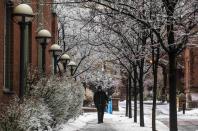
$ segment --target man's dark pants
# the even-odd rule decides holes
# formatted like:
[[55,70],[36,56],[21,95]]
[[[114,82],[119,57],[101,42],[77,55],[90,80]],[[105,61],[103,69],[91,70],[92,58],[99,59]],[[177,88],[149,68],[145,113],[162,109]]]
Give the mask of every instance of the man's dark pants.
[[100,105],[97,109],[98,115],[98,123],[103,123],[103,120],[105,107],[101,106]]

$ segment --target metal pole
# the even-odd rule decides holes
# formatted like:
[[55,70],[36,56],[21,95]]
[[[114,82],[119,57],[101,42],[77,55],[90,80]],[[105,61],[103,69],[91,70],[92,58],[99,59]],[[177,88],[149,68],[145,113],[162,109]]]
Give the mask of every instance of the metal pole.
[[22,20],[23,21],[19,22],[20,30],[20,77],[19,86],[20,84],[19,91],[19,98],[23,98],[24,94],[24,87],[25,81],[23,80],[25,80],[24,76],[25,78],[25,69],[24,56],[25,58],[24,53],[24,48],[25,38],[24,40],[25,28],[26,24],[25,20],[25,16],[22,16]]
[[66,61],[63,63],[65,74],[67,71],[67,66],[68,60],[64,60]]
[[56,68],[57,62],[57,56],[53,50],[54,63],[54,74],[58,73],[57,72]]
[[45,55],[46,43],[41,43],[42,49],[42,72],[44,76],[45,73]]
[[73,70],[74,70],[72,66],[71,67],[71,76],[73,76]]
[[67,60],[65,60],[65,62],[63,63],[65,74],[66,72]]

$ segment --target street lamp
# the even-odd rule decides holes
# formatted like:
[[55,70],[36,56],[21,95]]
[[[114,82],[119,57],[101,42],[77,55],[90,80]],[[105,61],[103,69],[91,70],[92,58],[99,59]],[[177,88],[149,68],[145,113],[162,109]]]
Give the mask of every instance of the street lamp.
[[74,69],[77,65],[76,64],[74,61],[70,61],[68,65],[69,67],[70,65],[71,72],[71,76],[73,76],[74,70]]
[[26,24],[27,26],[28,24],[32,20],[34,15],[33,12],[32,8],[29,5],[25,4],[21,4],[17,5],[14,9],[14,10],[13,14],[18,23],[20,27],[20,80],[19,82],[20,84],[19,97],[22,98],[24,94],[25,75],[25,67],[24,58],[25,60],[24,52],[25,48],[24,50],[25,38],[24,40],[25,33]]
[[67,64],[70,60],[71,59],[69,55],[65,53],[60,57],[60,61],[62,61],[64,68],[65,73],[66,72],[66,68]]
[[45,29],[43,29],[39,31],[36,37],[37,41],[41,44],[42,48],[42,71],[44,75],[45,72],[45,50],[47,45],[50,41],[51,37],[51,33],[47,30]]
[[57,57],[61,54],[62,50],[60,46],[57,44],[53,44],[50,48],[50,50],[48,51],[52,52],[52,53],[54,60],[54,74],[58,73],[57,72],[56,68],[57,62]]

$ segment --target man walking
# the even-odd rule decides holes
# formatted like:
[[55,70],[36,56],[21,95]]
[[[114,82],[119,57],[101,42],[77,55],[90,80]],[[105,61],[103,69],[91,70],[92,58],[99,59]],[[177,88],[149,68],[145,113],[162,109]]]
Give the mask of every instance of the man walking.
[[98,86],[98,88],[94,95],[94,103],[97,109],[98,115],[98,123],[103,123],[103,120],[105,107],[108,101],[108,98],[105,92],[103,91],[101,86]]

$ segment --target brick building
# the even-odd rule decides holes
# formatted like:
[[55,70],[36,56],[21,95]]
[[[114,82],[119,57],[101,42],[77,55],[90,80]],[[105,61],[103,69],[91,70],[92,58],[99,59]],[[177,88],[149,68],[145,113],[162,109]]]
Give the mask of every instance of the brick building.
[[[0,10],[1,14],[0,17],[1,21],[0,30],[0,47],[1,45],[0,52],[0,102],[4,102],[8,101],[8,98],[14,94],[19,94],[20,62],[20,30],[19,26],[16,21],[13,17],[13,10],[15,6],[21,3],[20,0],[0,0]],[[31,23],[25,28],[25,32],[26,32],[24,37],[25,41],[25,47],[24,52],[26,69],[29,64],[41,68],[41,48],[40,44],[36,41],[35,37],[36,37],[38,31],[43,28],[48,30],[52,33],[52,38],[51,42],[47,44],[45,55],[46,53],[46,73],[51,72],[51,57],[48,51],[51,45],[57,41],[57,17],[55,13],[53,13],[51,4],[39,4],[42,0],[26,0],[27,4],[31,6],[35,15]],[[52,2],[52,0],[47,0],[44,2]]]
[[194,44],[192,45],[187,47],[184,52],[184,89],[187,97],[187,101],[190,105],[191,103],[193,104],[189,106],[197,106],[198,108],[198,78],[198,47],[196,45],[198,42],[197,36],[195,36],[195,38],[190,42]]

